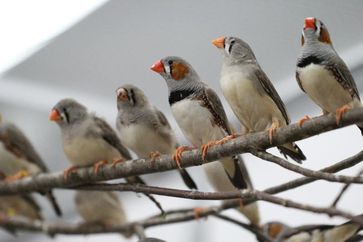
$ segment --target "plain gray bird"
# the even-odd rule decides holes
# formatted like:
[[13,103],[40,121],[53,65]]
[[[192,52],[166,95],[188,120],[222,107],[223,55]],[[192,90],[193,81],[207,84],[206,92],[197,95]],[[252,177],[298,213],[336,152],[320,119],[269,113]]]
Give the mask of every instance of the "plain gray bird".
[[[196,72],[191,65],[181,58],[170,56],[156,62],[150,69],[160,74],[166,81],[169,92],[169,102],[173,115],[186,138],[195,146],[202,146],[204,158],[208,147],[216,141],[232,134],[231,128],[221,102],[216,93],[201,80]],[[203,165],[209,180],[213,187],[218,191],[232,191],[236,189],[252,189],[252,184],[245,166],[240,156],[223,158],[219,161],[213,162]],[[252,204],[241,208],[241,212],[254,224],[259,224],[259,214],[257,204]],[[176,159],[180,158],[180,152],[184,149],[177,149]]]
[[[350,109],[362,106],[356,84],[352,75],[344,61],[339,56],[333,47],[327,27],[318,19],[310,17],[305,19],[301,40],[302,47],[297,61],[296,78],[300,87],[322,110],[324,114],[335,113],[337,122],[339,124],[345,112]],[[358,124],[358,127],[361,131],[363,136],[363,124]],[[306,116],[301,123],[309,118]]]
[[[63,172],[66,180],[70,172],[79,167],[94,165],[96,173],[101,165],[108,163],[123,160],[131,160],[132,157],[126,147],[124,147],[119,138],[112,128],[110,127],[106,121],[87,111],[87,108],[73,99],[67,98],[58,102],[51,111],[50,120],[54,121],[59,125],[61,132],[64,151],[69,161],[74,165]],[[137,183],[146,184],[139,176],[134,176],[125,178],[129,183],[133,184]],[[145,194],[149,199],[153,201],[163,214],[164,212],[162,208],[152,195]]]
[[[75,194],[75,199],[76,209],[85,222],[85,224],[100,224],[104,226],[110,226],[121,225],[127,222],[127,216],[125,212],[121,202],[119,198],[115,192],[107,191],[98,191],[78,190]],[[131,236],[131,234],[127,233],[121,233],[127,238]]]
[[[233,37],[220,37],[212,42],[217,48],[222,49],[224,58],[221,71],[220,84],[224,95],[234,113],[245,128],[247,132],[252,132],[269,131],[269,138],[271,143],[274,131],[278,128],[290,124],[290,120],[283,102],[271,82],[258,63],[252,50],[248,44],[239,38]],[[307,158],[295,143],[288,143],[277,147],[284,156],[288,156],[300,163]]]
[[[10,123],[4,122],[0,124],[0,172],[5,177],[5,181],[13,181],[28,176],[34,176],[43,173],[49,172],[49,171],[44,162],[31,143],[28,139],[18,127]],[[61,210],[51,190],[40,193],[46,196],[50,202],[55,212],[60,217],[62,214]]]
[[[125,145],[127,147],[133,151],[139,158],[152,157],[159,154],[173,154],[177,145],[176,137],[168,121],[163,113],[150,103],[143,91],[136,86],[128,84],[117,89],[117,103],[118,113],[116,123],[119,134]],[[197,186],[191,177],[185,169],[178,169],[179,172],[185,184],[191,189],[197,189]]]

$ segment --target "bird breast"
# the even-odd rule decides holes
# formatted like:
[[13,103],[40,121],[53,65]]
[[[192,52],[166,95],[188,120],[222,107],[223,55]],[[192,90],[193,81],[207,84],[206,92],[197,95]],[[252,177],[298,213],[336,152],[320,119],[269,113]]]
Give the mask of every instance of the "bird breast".
[[300,68],[297,70],[301,84],[304,90],[314,102],[318,105],[324,110],[328,112],[335,112],[339,108],[347,104],[351,104],[352,107],[359,106],[359,102],[355,101],[350,95],[348,91],[344,89],[340,83],[336,79],[330,71],[320,65],[315,64],[311,64],[303,68]]
[[211,113],[207,108],[202,106],[201,101],[186,98],[173,104],[171,107],[173,115],[183,133],[189,141],[195,146],[199,146],[210,141],[222,139],[225,136],[222,129],[215,123]]
[[244,70],[232,70],[222,72],[220,82],[222,91],[227,101],[230,105],[233,111],[241,123],[250,131],[263,131],[270,127],[273,119],[278,120],[281,126],[286,125],[286,122],[281,112],[273,100],[263,91],[262,87],[258,91],[259,83],[253,83],[259,80],[251,80],[248,75],[244,73]]
[[159,134],[157,130],[151,128],[146,125],[138,124],[132,124],[128,125],[124,125],[119,128],[119,133],[122,140],[125,145],[130,149],[137,154],[138,157],[147,157],[151,152],[158,151],[163,154],[169,154],[173,152],[175,148],[176,142],[175,137],[172,137],[172,133],[170,136],[170,139],[166,139]]
[[25,170],[31,174],[33,175],[38,173],[41,171],[39,167],[32,163],[28,161],[22,157],[17,156],[11,152],[7,149],[6,148],[3,143],[0,143],[0,171],[4,173],[6,175],[12,175],[20,171],[21,170]]
[[73,165],[82,166],[86,166],[91,165],[97,162],[102,160],[106,160],[109,162],[113,161],[114,159],[118,159],[122,158],[118,151],[114,148],[111,145],[101,138],[92,138],[94,137],[86,138],[87,137],[79,138],[78,137],[70,140],[64,140],[64,151],[66,155],[69,160]]

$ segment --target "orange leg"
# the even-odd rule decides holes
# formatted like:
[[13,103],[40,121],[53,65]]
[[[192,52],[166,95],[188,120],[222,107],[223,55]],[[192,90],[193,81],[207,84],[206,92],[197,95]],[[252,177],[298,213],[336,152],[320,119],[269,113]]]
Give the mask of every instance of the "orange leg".
[[94,169],[94,173],[95,175],[98,174],[99,171],[101,167],[109,163],[108,162],[107,160],[102,160],[97,162],[93,165]]
[[300,121],[298,122],[300,127],[302,127],[305,121],[312,119],[307,115],[305,115],[302,119],[298,120]]
[[28,171],[24,170],[20,170],[20,171],[13,175],[7,176],[5,179],[6,183],[7,182],[15,181],[21,179],[30,175]]
[[69,174],[74,171],[78,169],[78,166],[70,166],[70,167],[65,170],[64,169],[63,176],[64,180],[67,181]]
[[193,147],[183,146],[179,146],[175,151],[173,155],[173,159],[176,163],[178,168],[180,169],[182,168],[181,165],[181,156],[184,151],[191,150],[195,148]]
[[276,131],[276,130],[279,126],[278,123],[279,122],[274,120],[272,124],[268,130],[269,141],[271,145],[272,143],[273,136]]
[[193,209],[195,219],[197,219],[197,220],[201,218],[201,214],[202,214],[204,210],[205,209],[201,207],[197,207]]
[[217,144],[218,141],[211,141],[207,143],[202,145],[201,147],[202,153],[202,159],[205,160],[205,158],[210,147],[211,147]]
[[156,158],[157,158],[162,154],[158,151],[153,151],[155,152],[150,152],[149,157],[150,158],[152,162],[154,162]]
[[112,167],[113,168],[118,164],[124,161],[123,159],[114,159],[112,162],[111,168]]
[[339,125],[344,115],[350,108],[348,105],[346,105],[342,106],[343,107],[337,109],[336,112],[336,121],[337,125]]
[[240,135],[236,133],[234,133],[232,134],[227,136],[216,142],[216,144],[223,144],[227,142],[232,139],[239,137]]

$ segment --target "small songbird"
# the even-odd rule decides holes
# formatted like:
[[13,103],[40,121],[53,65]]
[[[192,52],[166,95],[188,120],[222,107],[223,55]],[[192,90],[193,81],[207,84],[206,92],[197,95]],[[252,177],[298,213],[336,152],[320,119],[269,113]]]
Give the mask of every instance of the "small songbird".
[[[215,141],[223,139],[224,137],[232,134],[231,128],[221,102],[215,91],[202,82],[196,72],[191,65],[181,58],[170,56],[157,61],[150,69],[160,74],[166,81],[169,92],[169,102],[173,115],[186,138],[195,146],[202,146],[203,159],[209,146],[215,144]],[[251,189],[253,187],[246,168],[240,156],[222,158],[219,162],[213,162],[203,165],[209,180],[213,187],[218,191],[232,191],[236,189]],[[257,204],[255,203],[241,208],[241,212],[253,223],[257,225],[259,222],[259,214]],[[177,149],[174,156],[177,163],[180,163],[181,152],[186,148],[182,147]]]
[[[148,156],[154,157],[160,154],[173,154],[176,148],[177,144],[175,135],[168,121],[162,112],[152,105],[150,103],[143,91],[135,86],[128,84],[117,89],[117,102],[118,114],[116,124],[120,137],[124,142],[125,146],[132,150],[140,159]],[[179,169],[179,172],[186,185],[191,189],[197,189],[196,184],[185,169]]]
[[40,210],[41,210],[39,206],[30,194],[22,195],[12,195],[0,196],[0,213],[7,217],[11,217],[16,216],[24,217],[31,220],[42,220],[42,215],[41,217]]
[[[107,191],[96,191],[78,190],[75,195],[75,199],[76,209],[85,222],[85,224],[99,224],[105,226],[110,226],[121,225],[127,222],[127,216],[121,202],[119,198],[115,192]],[[121,233],[128,238],[133,234],[125,233]]]
[[[345,112],[350,109],[362,106],[357,87],[352,75],[344,61],[341,59],[333,47],[327,27],[319,19],[312,17],[307,17],[305,21],[301,39],[302,47],[297,61],[296,78],[300,87],[322,110],[323,114],[336,113],[336,122],[339,124]],[[363,136],[363,124],[358,124],[358,127],[361,131]],[[306,116],[300,122],[301,126],[308,117]]]
[[[263,233],[267,236],[273,241],[286,242],[335,242],[358,241],[354,239],[362,228],[362,226],[358,224],[351,221],[349,221],[343,224],[334,226],[335,225],[327,225],[323,224],[317,225],[305,225],[292,228],[282,223],[278,222],[274,222],[266,223],[263,227]],[[356,217],[363,217],[360,215]]]
[[[276,129],[288,125],[290,120],[283,102],[271,82],[258,63],[252,50],[248,44],[239,38],[233,37],[221,37],[212,41],[216,47],[222,49],[224,58],[221,72],[220,83],[223,93],[234,113],[245,128],[247,132],[258,132],[268,130],[270,142]],[[281,153],[292,158],[299,163],[306,159],[305,155],[295,143],[288,143],[277,147]]]
[[[54,121],[59,125],[61,132],[64,152],[73,166],[64,171],[64,179],[66,179],[71,172],[79,167],[90,166],[94,166],[95,174],[104,165],[110,162],[115,164],[123,160],[131,160],[131,155],[127,149],[121,142],[118,136],[106,121],[87,111],[87,108],[73,99],[67,98],[58,102],[51,111],[49,118]],[[146,184],[139,176],[126,177],[126,180],[130,183],[134,184],[135,183]],[[164,212],[160,205],[152,195],[146,194],[147,197],[154,202],[163,214]]]
[[[19,128],[13,124],[6,122],[0,123],[0,172],[5,178],[5,182],[17,180],[27,176],[34,176],[43,173],[49,172],[49,171],[44,162],[31,143]],[[51,190],[48,190],[40,194],[45,195],[51,204],[55,212],[60,217],[62,214],[61,210]]]

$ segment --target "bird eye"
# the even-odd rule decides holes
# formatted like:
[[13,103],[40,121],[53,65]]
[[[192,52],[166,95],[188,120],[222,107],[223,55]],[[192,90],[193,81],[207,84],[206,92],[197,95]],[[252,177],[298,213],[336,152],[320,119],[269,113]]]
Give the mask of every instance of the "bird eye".
[[168,65],[172,65],[173,63],[172,59],[171,61],[170,59],[168,62]]
[[231,40],[230,45],[233,45],[235,42],[235,40]]

